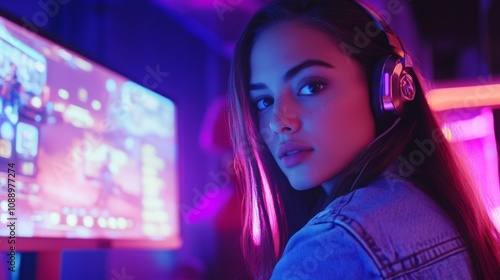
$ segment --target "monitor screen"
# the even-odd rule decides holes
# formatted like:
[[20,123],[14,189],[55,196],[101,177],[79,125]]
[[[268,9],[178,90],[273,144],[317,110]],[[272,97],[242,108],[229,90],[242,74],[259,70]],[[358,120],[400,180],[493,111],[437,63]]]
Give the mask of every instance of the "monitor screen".
[[[180,245],[176,125],[176,107],[172,101],[114,72],[4,18],[0,17],[0,214],[2,223],[16,222],[15,233],[17,237],[36,238],[143,240],[163,241],[167,246],[176,247]],[[0,235],[9,237],[10,229],[5,226],[0,228]]]

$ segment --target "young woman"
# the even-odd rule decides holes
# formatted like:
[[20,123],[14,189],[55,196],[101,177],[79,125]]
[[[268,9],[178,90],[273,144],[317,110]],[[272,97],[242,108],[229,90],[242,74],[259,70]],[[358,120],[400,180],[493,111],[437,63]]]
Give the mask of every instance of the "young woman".
[[245,232],[243,245],[250,271],[259,279],[500,279],[500,235],[489,218],[473,185],[464,174],[427,103],[419,77],[401,43],[384,22],[366,6],[351,0],[283,0],[273,2],[254,15],[238,41],[231,69],[229,102],[230,124],[237,176],[245,198]]

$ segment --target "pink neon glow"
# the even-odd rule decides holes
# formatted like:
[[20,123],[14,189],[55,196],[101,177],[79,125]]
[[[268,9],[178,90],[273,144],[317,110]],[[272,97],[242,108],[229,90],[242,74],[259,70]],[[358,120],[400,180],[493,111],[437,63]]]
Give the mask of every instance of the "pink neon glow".
[[[264,191],[264,197],[266,201],[266,205],[268,209],[269,217],[271,224],[271,228],[274,240],[277,240],[277,229],[276,220],[277,220],[273,205],[273,198],[268,181],[268,179],[263,172],[261,172]],[[258,212],[254,210],[253,215],[253,235],[255,244],[260,244],[261,234],[260,228],[261,226],[259,222]],[[264,171],[263,166],[261,161],[259,157],[257,157],[257,162],[259,170]],[[278,242],[275,242],[275,252],[278,252],[279,246]],[[253,200],[253,209],[257,209],[256,200]]]
[[491,212],[492,219],[498,230],[500,231],[500,207],[494,208]]
[[447,139],[464,148],[466,152],[465,161],[469,163],[469,169],[478,183],[484,203],[492,218],[497,227],[500,229],[500,186],[498,172],[498,162],[497,149],[494,131],[493,118],[492,112],[489,106],[498,106],[500,103],[500,84],[483,84],[483,85],[460,87],[451,87],[431,90],[428,95],[427,99],[432,109],[436,111],[442,111],[451,109],[470,108],[483,108],[480,115],[471,119],[467,119],[445,124],[442,128]]
[[498,105],[500,104],[500,84],[492,84],[490,85],[482,85],[463,87],[458,87],[435,89],[431,90],[427,95],[427,99],[432,109],[436,111],[441,111],[449,109],[458,108],[483,107]]
[[[255,245],[260,245],[261,235],[260,222],[259,218],[258,203],[256,199],[252,199],[252,234],[253,240]],[[254,193],[252,197],[256,197],[256,193]]]
[[443,125],[442,129],[445,136],[450,142],[464,141],[486,137],[492,133],[492,127],[490,121],[485,115],[481,115],[467,120],[463,120],[457,121]]
[[450,138],[449,139],[458,150],[464,153],[462,159],[478,185],[484,203],[488,211],[499,227],[500,221],[498,215],[500,215],[500,186],[498,172],[498,161],[496,143],[494,131],[494,125],[493,114],[491,108],[482,108],[479,115],[469,119],[465,119],[449,123],[444,125],[443,130],[448,130]]

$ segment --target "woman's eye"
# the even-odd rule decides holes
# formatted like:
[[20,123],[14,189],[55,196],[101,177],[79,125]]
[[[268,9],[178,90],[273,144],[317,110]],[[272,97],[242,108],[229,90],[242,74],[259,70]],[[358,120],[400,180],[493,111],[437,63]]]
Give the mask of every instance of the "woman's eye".
[[327,83],[322,81],[311,81],[313,82],[309,82],[303,86],[300,90],[299,95],[313,95],[318,93],[323,90]]
[[266,98],[261,98],[255,101],[255,105],[259,111],[263,110],[274,103],[274,101],[273,99],[269,97],[264,97]]

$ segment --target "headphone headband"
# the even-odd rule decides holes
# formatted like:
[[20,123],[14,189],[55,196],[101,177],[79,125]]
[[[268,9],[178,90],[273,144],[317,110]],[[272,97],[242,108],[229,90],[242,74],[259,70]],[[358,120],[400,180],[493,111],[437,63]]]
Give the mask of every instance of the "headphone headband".
[[387,22],[375,11],[370,7],[364,3],[357,1],[353,1],[356,3],[373,19],[373,21],[377,26],[383,33],[389,46],[393,47],[393,52],[401,58],[405,67],[412,67],[412,63],[410,59],[406,54],[404,47],[399,38],[392,30]]

